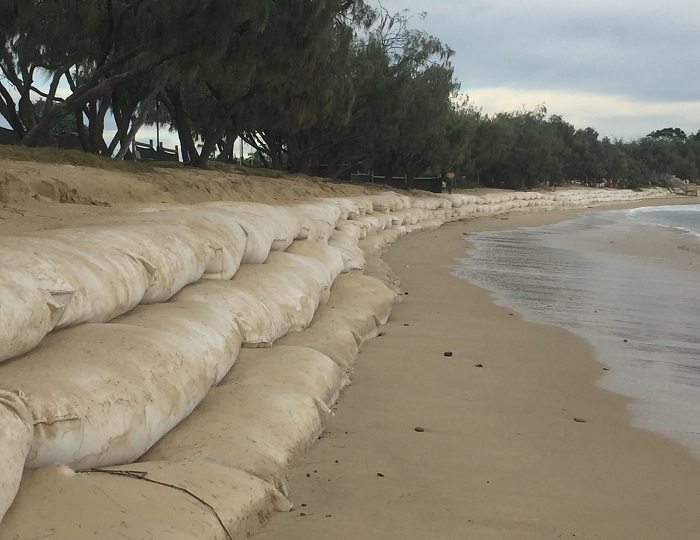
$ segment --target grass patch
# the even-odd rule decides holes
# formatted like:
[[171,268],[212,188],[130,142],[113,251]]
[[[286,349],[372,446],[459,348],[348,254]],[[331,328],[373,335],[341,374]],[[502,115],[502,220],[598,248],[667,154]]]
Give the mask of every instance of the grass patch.
[[0,145],[0,159],[45,163],[65,164],[77,166],[82,166],[106,170],[111,170],[136,173],[152,172],[155,166],[161,166],[160,164],[115,160],[110,158],[99,156],[81,151],[55,148],[31,148],[13,145]]
[[221,172],[234,173],[246,176],[251,176],[273,178],[282,178],[286,175],[284,171],[255,167],[248,167],[237,164],[232,164],[226,163],[212,159],[208,163],[207,169]]

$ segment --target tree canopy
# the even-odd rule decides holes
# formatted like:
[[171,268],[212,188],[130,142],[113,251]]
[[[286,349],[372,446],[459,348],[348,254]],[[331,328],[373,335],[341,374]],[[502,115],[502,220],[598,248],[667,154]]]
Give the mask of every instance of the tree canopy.
[[[256,162],[262,166],[338,177],[354,169],[390,176],[440,175],[450,170],[472,182],[521,188],[573,180],[586,183],[613,182],[626,185],[656,180],[664,173],[695,180],[700,173],[700,134],[688,135],[678,128],[664,127],[633,143],[602,138],[591,128],[579,129],[543,108],[487,115],[473,106],[459,90],[452,66],[453,51],[438,39],[413,27],[422,14],[393,13],[360,0],[11,0],[0,0],[0,114],[23,146],[51,145],[60,137],[73,134],[85,151],[119,159],[129,158],[132,141],[143,124],[166,123],[178,136],[184,161],[203,168],[212,157],[232,161],[234,142],[241,137],[254,148]],[[117,130],[104,128],[112,119]]]

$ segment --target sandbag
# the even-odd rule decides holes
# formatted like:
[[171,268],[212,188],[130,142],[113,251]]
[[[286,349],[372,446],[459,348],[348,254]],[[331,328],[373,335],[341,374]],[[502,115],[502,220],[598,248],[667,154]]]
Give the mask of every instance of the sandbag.
[[[227,249],[223,249],[223,234],[215,236],[213,232],[206,233],[201,219],[184,210],[180,212],[148,212],[128,214],[113,218],[110,223],[99,226],[53,231],[63,239],[71,239],[85,250],[98,253],[105,249],[113,249],[128,254],[144,266],[150,275],[150,281],[140,303],[154,303],[166,301],[183,287],[200,279],[206,273],[234,273],[240,261],[242,234],[233,239]],[[101,317],[100,321],[110,320]]]
[[53,329],[64,312],[74,292],[66,286],[62,289],[45,289],[37,288],[33,277],[20,271],[15,271],[3,265],[0,274],[0,328],[0,362],[21,354],[33,348]]
[[33,417],[34,436],[25,466],[34,467],[58,463],[80,468],[111,465],[133,461],[188,414],[232,365],[240,346],[240,338],[235,320],[222,319],[217,312],[202,304],[160,304],[152,306],[141,306],[113,323],[101,324],[85,324],[51,334],[34,350],[0,367],[0,379],[4,388],[22,391]]
[[285,494],[285,474],[289,466],[309,449],[322,432],[324,424],[330,412],[323,403],[306,394],[284,391],[257,383],[233,383],[214,388],[191,415],[161,439],[142,459],[146,461],[206,461],[230,468],[240,469],[273,484]]
[[351,382],[343,370],[325,354],[307,347],[279,345],[268,349],[244,349],[239,356],[235,366],[221,382],[220,386],[237,383],[258,384],[282,391],[291,391],[309,395],[330,407],[337,399],[342,389]]
[[301,232],[299,239],[320,240],[327,240],[339,221],[347,218],[349,211],[343,205],[337,204],[332,201],[323,199],[313,202],[293,202],[289,210],[297,216],[301,224]]
[[307,346],[323,353],[333,360],[346,371],[351,371],[361,344],[377,335],[381,326],[385,324],[398,297],[382,282],[374,278],[356,274],[345,274],[338,277],[332,288],[328,303],[318,308],[311,325],[303,332],[289,334],[278,341],[278,345],[288,345]]
[[339,251],[343,258],[345,271],[348,272],[352,270],[361,270],[364,266],[365,262],[364,258],[364,254],[358,246],[358,240],[354,233],[345,231],[336,230],[331,237],[328,244]]
[[85,540],[99,538],[126,538],[142,540],[160,540],[164,538],[223,540],[249,538],[274,511],[287,511],[291,506],[284,496],[269,484],[241,471],[205,462],[159,463],[150,462],[77,473],[64,466],[53,466],[27,472],[14,505],[0,525],[0,540],[51,538],[58,540]]
[[249,241],[255,236],[256,246],[247,246],[243,259],[244,263],[254,264],[264,262],[266,258],[265,251],[265,244],[270,241],[266,251],[284,251],[296,239],[300,239],[301,225],[298,219],[290,209],[286,207],[249,202],[212,202],[199,205],[205,210],[219,210],[229,213],[236,218],[245,231]]
[[312,241],[298,241],[293,243],[288,249],[286,253],[304,256],[316,260],[325,267],[333,281],[345,270],[345,266],[343,256],[339,250],[321,241]]
[[310,323],[319,304],[328,296],[333,277],[326,267],[315,259],[291,253],[276,252],[271,254],[267,263],[259,266],[244,265],[230,284],[254,297],[266,307],[273,321],[274,334],[255,342],[246,330],[245,342],[246,346],[268,346],[288,332],[303,329]]
[[[242,340],[247,347],[267,347],[289,332],[303,329],[310,323],[318,305],[326,300],[332,283],[336,276],[332,266],[323,264],[316,258],[295,253],[272,252],[266,264],[254,265],[243,265],[232,281],[201,282],[185,288],[173,298],[173,302],[198,302],[206,304],[217,310],[220,316],[236,321],[240,329]],[[295,249],[300,250],[314,251],[313,247]]]
[[224,210],[197,205],[191,206],[174,206],[170,205],[166,207],[143,208],[124,214],[116,218],[117,222],[151,229],[153,225],[160,226],[167,226],[170,231],[177,232],[184,226],[187,231],[194,231],[199,241],[209,246],[214,252],[209,262],[203,277],[207,279],[230,279],[238,269],[246,247],[246,235],[233,213]]
[[2,438],[0,445],[0,523],[5,513],[12,503],[19,488],[25,461],[31,445],[33,433],[33,421],[32,416],[23,396],[20,392],[8,392],[0,389],[0,431]]

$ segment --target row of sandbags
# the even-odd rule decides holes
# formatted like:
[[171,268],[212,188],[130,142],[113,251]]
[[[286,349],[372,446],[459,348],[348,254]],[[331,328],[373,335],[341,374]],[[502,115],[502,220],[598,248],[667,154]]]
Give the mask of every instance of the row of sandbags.
[[5,391],[0,410],[0,422],[5,427],[0,462],[3,474],[1,511],[9,505],[24,467],[34,468],[50,464],[65,464],[79,469],[132,462],[184,418],[231,369],[242,343],[251,346],[269,346],[290,331],[299,331],[309,325],[319,304],[326,301],[332,283],[345,267],[340,252],[318,241],[299,241],[286,252],[272,252],[265,264],[243,265],[232,280],[200,281],[184,288],[167,303],[140,306],[108,323],[87,323],[50,334],[37,348],[0,366],[0,380]]
[[589,206],[608,203],[621,202],[627,202],[668,196],[668,191],[661,188],[652,188],[639,191],[627,190],[586,189],[582,190],[565,189],[552,192],[516,192],[508,191],[489,193],[478,196],[463,194],[440,194],[439,197],[449,200],[452,205],[451,213],[453,218],[464,217],[471,214],[496,213],[517,210],[542,209],[564,207]]
[[[242,343],[251,346],[269,345],[291,330],[300,330],[309,323],[319,303],[325,301],[330,286],[340,272],[364,267],[364,255],[356,243],[373,227],[356,224],[346,230],[332,230],[334,219],[361,218],[368,206],[361,211],[333,212],[328,206],[307,204],[297,207],[327,212],[322,234],[305,236],[319,240],[299,241],[288,247],[289,239],[278,240],[287,252],[268,251],[275,245],[270,236],[258,242],[262,234],[251,234],[253,224],[245,227],[247,237],[255,239],[261,253],[260,259],[240,257],[233,280],[227,275],[214,280],[203,280],[182,289],[169,302],[143,305],[107,323],[84,323],[49,335],[39,347],[0,366],[3,394],[0,417],[6,433],[0,466],[2,470],[0,512],[8,506],[20,480],[24,465],[31,468],[58,463],[79,468],[110,465],[132,461],[187,415],[230,368]],[[140,219],[153,220],[164,212],[139,212]],[[245,260],[259,262],[265,256],[266,264],[239,264]],[[90,293],[83,290],[82,299],[89,304]]]
[[[6,434],[7,451],[0,452],[0,472],[2,472],[0,511],[10,503],[25,463],[29,468],[58,463],[83,468],[130,462],[186,417],[231,367],[242,342],[250,346],[269,345],[290,331],[306,327],[339,272],[364,268],[365,255],[359,244],[375,253],[403,233],[438,226],[451,218],[451,201],[438,197],[413,200],[390,192],[360,201],[334,200],[299,204],[284,210],[264,205],[235,205],[235,213],[228,203],[194,207],[191,216],[186,208],[135,213],[142,229],[150,233],[195,223],[210,223],[205,229],[213,231],[217,222],[222,246],[227,235],[232,239],[242,229],[246,243],[228,246],[226,271],[220,271],[213,279],[199,281],[176,294],[170,302],[131,308],[128,313],[108,323],[83,324],[52,334],[36,349],[0,367],[0,421]],[[200,265],[193,271],[199,256],[185,249],[185,264],[178,257],[182,245],[171,231],[165,252],[171,258],[158,267],[188,269],[190,277],[161,288],[148,302],[159,302],[172,296],[178,286],[204,272],[200,277],[210,278],[215,269]],[[121,258],[87,281],[87,287],[71,302],[72,324],[82,321],[76,314],[98,305],[100,280],[118,267]],[[332,343],[342,343],[337,361],[347,369],[359,342],[367,337],[347,334],[341,325],[315,326],[318,337],[333,335]],[[282,218],[271,219],[264,228],[255,224],[273,214],[305,216],[308,220],[298,229],[284,226]],[[104,234],[102,253],[123,253],[121,247],[115,248],[106,229],[88,227],[82,232],[96,242],[91,234]],[[77,248],[70,253],[79,265],[82,252]],[[137,233],[133,215],[123,218]],[[293,235],[312,239],[291,244]],[[288,223],[302,223],[303,219],[289,218]],[[346,298],[349,306],[358,299]]]
[[341,220],[364,214],[367,206],[344,199],[324,199],[313,203],[300,203],[286,207],[252,203],[210,203],[187,207],[168,207],[164,209],[144,209],[111,217],[96,223],[24,236],[0,238],[0,294],[3,300],[0,310],[0,361],[9,359],[32,349],[52,330],[88,322],[97,323],[109,321],[141,304],[165,302],[185,286],[201,279],[230,280],[242,264],[259,264],[266,261],[271,251],[284,251],[295,240],[328,240]]
[[[4,299],[0,309],[0,362],[33,349],[51,330],[88,322],[96,323],[107,322],[141,304],[165,302],[186,285],[202,279],[228,280],[236,273],[241,263],[263,263],[271,251],[283,251],[295,240],[335,241],[345,253],[345,261],[353,268],[361,267],[360,256],[353,248],[351,235],[360,239],[368,232],[405,227],[402,232],[431,227],[475,213],[494,213],[537,206],[585,205],[658,196],[657,191],[636,192],[625,190],[566,190],[552,193],[506,192],[476,196],[460,194],[414,197],[389,192],[364,197],[327,199],[294,203],[284,207],[253,203],[208,203],[192,206],[141,209],[80,226],[32,235],[0,238],[0,295]],[[349,222],[357,231],[349,231],[341,227]]]
[[328,303],[320,308],[308,330],[290,334],[280,342],[290,339],[299,344],[281,343],[265,349],[243,349],[234,367],[187,418],[164,437],[135,464],[75,471],[65,466],[47,466],[26,472],[15,502],[0,525],[0,539],[52,538],[78,540],[85,538],[202,538],[225,539],[248,537],[273,512],[291,508],[286,498],[285,473],[290,465],[316,441],[342,388],[349,383],[346,373],[363,341],[377,334],[389,315],[396,297],[380,280],[350,273],[337,279]]

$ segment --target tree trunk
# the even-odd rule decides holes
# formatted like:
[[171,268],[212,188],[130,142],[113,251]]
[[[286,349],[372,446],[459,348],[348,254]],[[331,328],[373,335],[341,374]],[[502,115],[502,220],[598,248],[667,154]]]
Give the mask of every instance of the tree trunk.
[[234,146],[237,138],[229,134],[226,138],[221,145],[220,149],[220,153],[219,160],[228,163],[233,163]]

